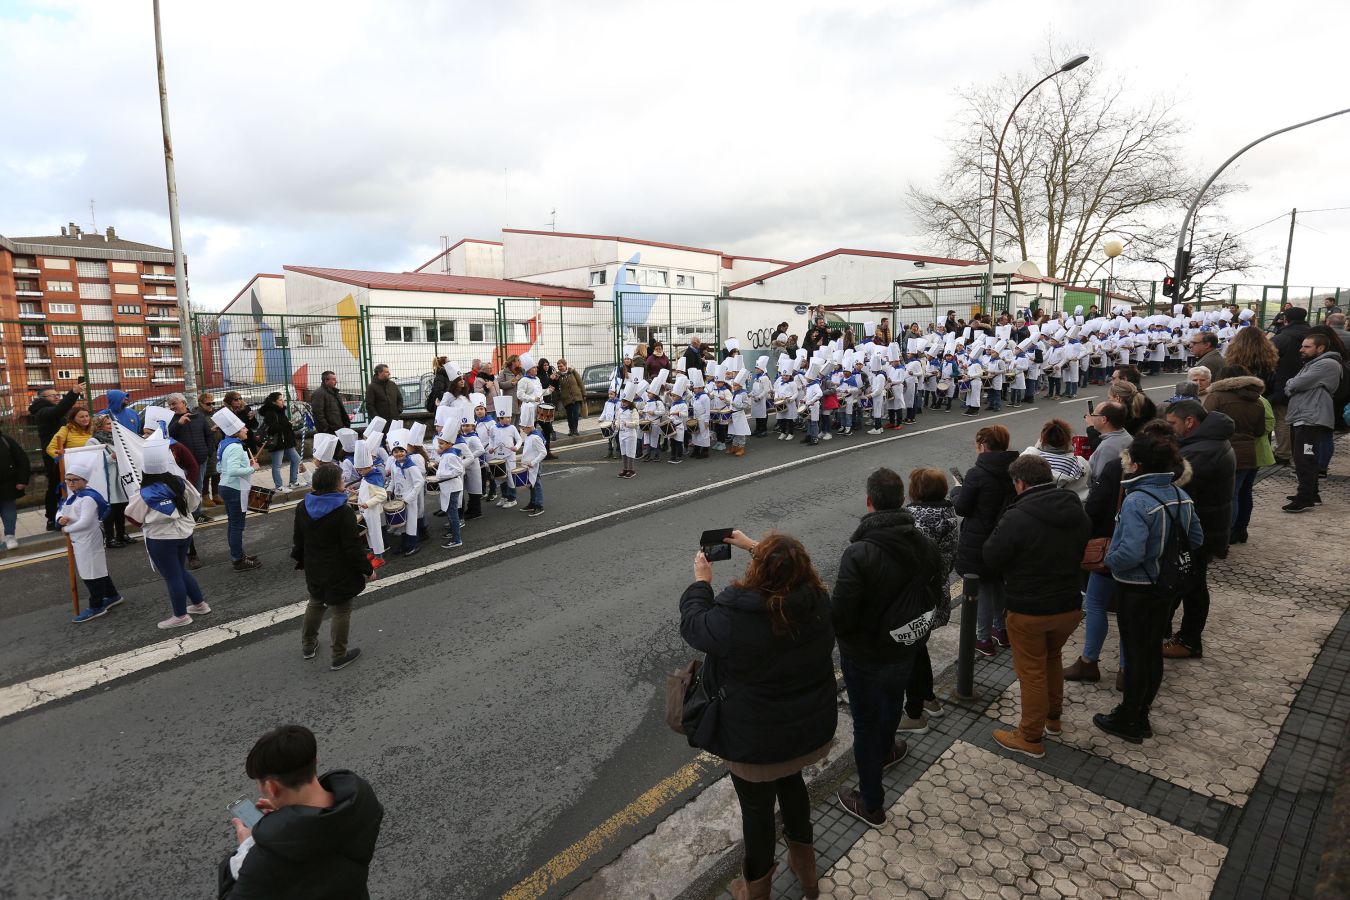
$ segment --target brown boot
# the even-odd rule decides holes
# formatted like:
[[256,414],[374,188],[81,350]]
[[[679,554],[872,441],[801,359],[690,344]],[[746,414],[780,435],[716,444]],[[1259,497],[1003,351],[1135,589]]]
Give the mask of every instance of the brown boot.
[[772,880],[777,868],[776,862],[766,875],[752,882],[747,882],[743,876],[739,876],[732,881],[730,887],[733,900],[767,900],[771,899]]
[[1073,664],[1063,670],[1064,681],[1077,681],[1093,683],[1100,681],[1100,673],[1098,663],[1094,661],[1088,661],[1080,656]]
[[1117,692],[1123,692],[1125,689],[1125,673],[1123,669],[1118,671],[1115,682],[1115,688]]
[[804,896],[809,900],[814,900],[819,897],[818,878],[815,853],[813,844],[797,842],[788,839],[787,844],[789,852],[788,866],[797,878],[802,888]]

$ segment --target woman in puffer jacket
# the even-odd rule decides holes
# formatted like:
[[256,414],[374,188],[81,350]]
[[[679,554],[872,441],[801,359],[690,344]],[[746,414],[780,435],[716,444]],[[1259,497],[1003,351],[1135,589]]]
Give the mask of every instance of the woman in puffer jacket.
[[[947,499],[948,483],[946,474],[936,468],[921,468],[910,471],[908,478],[908,502],[906,509],[913,518],[916,528],[932,540],[938,549],[942,560],[943,582],[947,587],[935,617],[934,628],[950,621],[950,579],[956,556],[960,524],[952,503]],[[912,734],[926,734],[929,718],[943,715],[945,711],[935,695],[931,660],[925,640],[919,647],[905,694],[905,713],[899,729]]]

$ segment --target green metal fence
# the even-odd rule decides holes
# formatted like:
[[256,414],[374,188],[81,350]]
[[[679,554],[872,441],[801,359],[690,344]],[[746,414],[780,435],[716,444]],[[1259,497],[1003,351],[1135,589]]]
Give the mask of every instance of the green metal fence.
[[667,354],[673,358],[696,336],[704,343],[716,346],[720,359],[721,352],[720,303],[727,302],[724,298],[708,295],[632,292],[616,293],[615,326],[620,346],[646,345],[650,351],[655,342],[661,342]]

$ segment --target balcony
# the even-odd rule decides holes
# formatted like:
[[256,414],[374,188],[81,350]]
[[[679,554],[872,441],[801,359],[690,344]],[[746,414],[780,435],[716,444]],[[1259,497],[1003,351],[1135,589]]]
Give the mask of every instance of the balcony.
[[20,336],[22,342],[38,342],[45,343],[49,341],[49,337],[45,335],[24,334]]
[[39,357],[35,357],[25,356],[24,360],[25,364],[36,365],[51,365],[51,359],[45,356]]
[[159,313],[152,314],[148,312],[144,317],[145,323],[179,323],[179,317],[175,315],[170,315]]
[[178,355],[174,356],[158,356],[150,358],[150,362],[155,365],[181,364],[183,360],[182,356]]
[[157,303],[172,304],[176,306],[178,298],[174,295],[148,294],[143,294],[142,299],[148,302]]
[[19,297],[42,298],[44,295],[41,290],[34,290],[20,289],[15,291],[16,296]]
[[183,377],[180,375],[164,374],[156,374],[151,377],[150,381],[155,384],[179,384],[183,383]]
[[19,319],[30,320],[46,320],[46,313],[41,311],[21,311],[17,314]]
[[175,275],[171,273],[166,274],[150,273],[142,273],[142,279],[152,283],[171,283],[175,282]]
[[15,266],[12,271],[15,275],[32,276],[40,276],[41,273],[39,269],[30,267],[21,267]]
[[153,335],[148,338],[149,343],[166,344],[181,344],[181,336],[153,336]]
[[26,379],[29,386],[50,386],[54,385],[54,381],[48,376],[31,376]]

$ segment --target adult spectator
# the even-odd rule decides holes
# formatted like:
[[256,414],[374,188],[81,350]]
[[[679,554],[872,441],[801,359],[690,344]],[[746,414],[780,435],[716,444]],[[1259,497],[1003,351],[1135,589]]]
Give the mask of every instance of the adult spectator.
[[1197,358],[1196,366],[1204,367],[1210,371],[1212,377],[1224,367],[1224,358],[1219,346],[1218,336],[1214,332],[1202,331],[1194,334],[1191,339],[1189,345],[1191,355]]
[[156,432],[143,445],[143,469],[140,491],[128,507],[128,513],[141,524],[147,552],[155,570],[165,582],[171,607],[171,616],[159,622],[158,627],[165,630],[192,624],[192,615],[207,615],[212,612],[188,566],[194,527],[191,513],[198,500],[192,485],[173,471],[176,467],[169,440]]
[[1163,677],[1163,644],[1172,614],[1172,598],[1158,586],[1162,558],[1173,528],[1184,531],[1192,547],[1201,545],[1205,536],[1191,498],[1174,481],[1175,471],[1183,462],[1174,439],[1149,428],[1133,441],[1124,462],[1125,494],[1105,560],[1116,586],[1118,602],[1117,621],[1126,660],[1122,700],[1111,713],[1093,715],[1095,727],[1135,744],[1153,736],[1149,714]]
[[93,418],[87,408],[79,407],[68,412],[66,423],[59,428],[46,446],[45,452],[59,463],[60,458],[68,449],[82,447],[93,440]]
[[338,769],[317,776],[317,742],[312,732],[300,725],[285,725],[263,735],[250,750],[244,767],[247,776],[258,784],[262,796],[255,803],[264,816],[250,829],[238,817],[232,820],[239,848],[219,865],[218,896],[223,900],[231,898],[368,898],[368,876],[384,812],[370,784],[352,772]]
[[[1134,365],[1118,365],[1112,370],[1108,387],[1108,395],[1120,398],[1127,411],[1126,430],[1132,435],[1136,433],[1139,426],[1158,417],[1156,404],[1144,391],[1142,385],[1142,372]],[[1125,395],[1122,388],[1116,388],[1113,394],[1112,387],[1125,381],[1136,388],[1140,399],[1136,400]]]
[[216,464],[216,451],[222,435],[210,420],[217,408],[214,397],[209,393],[199,394],[197,411],[201,413],[211,425],[208,431],[209,447],[206,463],[206,471],[201,474],[201,504],[205,506],[216,506],[223,505],[223,501],[219,499],[219,474]]
[[296,490],[301,487],[300,476],[303,466],[301,458],[296,449],[295,434],[286,409],[286,398],[279,392],[271,392],[260,407],[266,435],[265,446],[269,453],[273,483],[276,490],[283,489],[281,470],[283,462],[290,461],[290,479],[284,486],[289,490]]
[[859,789],[839,791],[838,800],[845,810],[874,828],[886,823],[883,771],[906,757],[907,742],[896,739],[918,648],[894,641],[882,622],[898,591],[915,579],[923,583],[941,580],[944,565],[936,544],[916,528],[912,515],[904,509],[904,481],[891,469],[879,468],[866,481],[866,514],[861,519],[842,555],[832,597],[834,631],[840,647],[840,662],[853,718],[853,750],[859,778]]
[[[236,391],[229,391],[223,397],[224,408],[229,410],[244,424],[248,431],[248,435],[244,440],[245,449],[251,455],[256,453],[260,448],[260,443],[257,436],[260,432],[259,422],[253,408],[247,404],[241,394]],[[220,439],[218,434],[217,441]]]
[[1350,331],[1346,331],[1346,314],[1342,312],[1336,312],[1327,316],[1324,324],[1334,332],[1344,347],[1350,348]]
[[17,517],[17,501],[24,493],[31,480],[31,465],[28,455],[14,438],[7,434],[0,433],[0,521],[3,525],[3,536],[6,549],[11,550],[17,549],[18,543],[16,535]]
[[[176,416],[169,424],[169,437],[185,446],[198,463],[198,477],[194,485],[200,496],[204,486],[204,478],[208,468],[208,458],[212,452],[213,442],[211,420],[199,410],[189,410],[185,396],[179,392],[167,396],[166,405]],[[197,523],[208,520],[199,507],[192,512]]]
[[1183,400],[1168,408],[1166,418],[1175,436],[1182,456],[1191,465],[1192,477],[1187,489],[1204,532],[1204,543],[1193,553],[1194,587],[1179,598],[1183,613],[1180,627],[1164,645],[1163,652],[1167,658],[1200,658],[1203,654],[1202,637],[1210,606],[1207,570],[1210,560],[1227,556],[1232,520],[1236,457],[1230,442],[1234,432],[1234,421],[1222,412],[1208,412],[1202,404],[1193,400]]
[[1214,372],[1206,366],[1197,365],[1189,368],[1187,372],[1187,380],[1196,385],[1197,391],[1197,395],[1203,394],[1212,382],[1214,377]]
[[497,391],[500,396],[515,398],[517,385],[524,372],[517,354],[512,354],[507,357],[505,364],[497,375],[496,382]]
[[[913,517],[916,529],[932,540],[939,552],[941,560],[942,599],[934,623],[935,628],[950,621],[950,582],[957,549],[960,522],[948,497],[947,475],[939,468],[919,468],[911,471],[908,478],[908,497],[905,509]],[[930,716],[941,716],[946,712],[935,696],[931,661],[926,641],[918,645],[913,668],[905,693],[905,715],[901,720],[900,733],[926,734]]]
[[1004,584],[983,561],[983,546],[1005,508],[1015,495],[1012,483],[1007,474],[1009,465],[1018,457],[1017,452],[1008,450],[1010,435],[1006,426],[994,425],[981,428],[975,435],[976,464],[967,471],[965,478],[953,491],[952,500],[956,512],[962,519],[956,562],[957,575],[979,577],[979,588],[976,626],[976,651],[987,658],[996,655],[998,647],[1008,647],[1008,637],[1004,625]]
[[343,488],[341,468],[333,463],[321,463],[315,471],[312,481],[312,490],[296,508],[291,556],[296,562],[296,568],[304,571],[308,598],[302,629],[302,657],[307,660],[315,657],[319,630],[326,610],[330,610],[331,670],[343,669],[360,656],[360,648],[347,648],[353,600],[375,576],[358,528],[357,520]]
[[[874,342],[886,346],[892,341],[892,332],[888,317],[883,317],[878,324],[876,333],[874,337]],[[824,321],[823,316],[820,321]]]
[[1334,294],[1324,298],[1324,305],[1321,313],[1325,324],[1330,324],[1326,321],[1331,315],[1344,313],[1337,303],[1337,298]]
[[475,391],[484,395],[487,402],[487,407],[491,410],[493,398],[498,396],[499,392],[490,362],[486,362],[481,365],[474,381]]
[[[1350,402],[1350,378],[1343,377],[1338,389],[1333,393],[1333,432],[1342,433],[1348,429],[1343,416],[1344,409]],[[1340,334],[1325,324],[1311,327],[1309,334],[1321,334],[1328,339],[1328,350],[1339,354],[1343,363],[1350,359],[1349,347],[1342,339]],[[1318,461],[1321,478],[1326,476],[1334,445],[1329,437],[1319,445]]]
[[1059,735],[1063,706],[1062,648],[1081,620],[1081,562],[1092,526],[1076,493],[1056,487],[1049,462],[1040,456],[1022,455],[1007,470],[1017,495],[983,546],[983,559],[991,571],[1005,580],[1007,630],[1021,694],[1022,717],[1017,730],[994,730],[993,739],[1006,749],[1036,758],[1044,756],[1043,735]]
[[[805,333],[802,342],[802,348],[806,350],[808,354],[812,354],[818,349],[829,343],[829,332],[825,318],[822,314],[817,314]],[[878,324],[876,341],[881,344],[882,326]]]
[[98,415],[104,415],[121,424],[135,435],[140,433],[140,418],[136,411],[127,405],[128,394],[118,389],[113,389],[106,392],[104,399],[106,405],[103,410],[98,411]]
[[1243,327],[1238,330],[1225,351],[1225,366],[1243,366],[1252,376],[1262,379],[1267,393],[1275,371],[1278,359],[1278,353],[1269,336],[1262,330],[1252,327]]
[[1209,412],[1221,412],[1234,421],[1234,431],[1230,440],[1235,456],[1235,482],[1230,543],[1245,543],[1253,506],[1252,492],[1258,465],[1255,445],[1266,433],[1266,408],[1262,401],[1264,382],[1242,367],[1229,365],[1219,372],[1221,377],[1210,386],[1203,396],[1202,404]]
[[578,371],[570,367],[566,359],[560,358],[557,367],[557,387],[559,400],[565,411],[570,436],[579,436],[579,422],[582,404],[585,398],[584,384]]
[[1086,497],[1090,482],[1087,462],[1072,451],[1072,431],[1068,423],[1060,419],[1051,419],[1044,424],[1037,442],[1023,451],[1023,455],[1039,456],[1047,461],[1051,469],[1055,486],[1070,490],[1081,498]]
[[120,478],[121,472],[114,449],[114,417],[105,411],[92,419],[93,440],[105,448],[104,468],[107,488],[104,497],[108,504],[107,510],[101,522],[105,549],[117,549],[133,544],[136,540],[128,534],[126,512],[129,499]]
[[474,390],[474,385],[478,377],[478,373],[482,365],[482,360],[478,358],[474,358],[466,375],[465,374],[466,383],[470,391]]
[[65,423],[70,412],[83,398],[85,379],[79,376],[76,388],[62,395],[52,387],[41,390],[30,404],[28,412],[36,427],[39,447],[41,451],[46,484],[44,499],[47,532],[60,530],[55,521],[57,506],[60,498],[62,481],[58,466],[54,458],[47,454],[45,449],[57,432]]
[[227,539],[234,571],[250,571],[260,567],[261,563],[256,556],[247,555],[244,550],[243,539],[246,522],[246,508],[253,472],[259,468],[258,463],[247,453],[243,441],[248,437],[248,429],[231,410],[226,409],[216,412],[214,422],[224,435],[217,450],[217,465],[221,475],[221,492],[227,515]]
[[384,419],[386,433],[392,422],[402,418],[404,404],[401,390],[392,377],[389,367],[385,364],[377,364],[371,381],[367,386],[365,402],[367,421],[379,416]]
[[768,897],[774,871],[777,830],[774,816],[775,800],[781,812],[791,868],[807,896],[816,896],[817,883],[810,802],[801,769],[824,758],[832,742],[837,723],[830,598],[801,542],[789,536],[772,532],[756,543],[737,530],[727,542],[750,552],[751,560],[742,576],[714,598],[711,565],[700,551],[694,558],[694,581],[680,598],[681,634],[692,647],[707,654],[702,672],[710,693],[721,697],[711,733],[698,735],[700,748],[726,761],[741,808],[745,851],[742,875],[731,884],[734,898]]
[[1287,323],[1272,340],[1278,354],[1274,376],[1269,385],[1269,397],[1276,415],[1276,442],[1274,453],[1279,464],[1287,465],[1291,462],[1292,454],[1287,416],[1289,401],[1284,389],[1284,383],[1299,372],[1305,363],[1301,354],[1302,341],[1311,330],[1307,322],[1307,310],[1291,306],[1283,312]]
[[1093,484],[1099,479],[1103,468],[1110,459],[1119,457],[1120,452],[1129,445],[1130,436],[1124,429],[1127,418],[1127,411],[1119,402],[1107,402],[1097,406],[1090,412],[1085,414],[1084,419],[1088,427],[1096,430],[1099,439],[1088,462],[1089,476]]
[[1303,339],[1300,350],[1305,365],[1284,384],[1284,392],[1288,399],[1287,420],[1290,425],[1294,467],[1298,480],[1298,491],[1282,509],[1289,513],[1305,512],[1321,502],[1318,480],[1320,467],[1318,451],[1322,442],[1330,442],[1334,420],[1333,398],[1344,376],[1341,354],[1331,349],[1330,339],[1325,334],[1311,333]]
[[697,369],[703,372],[706,368],[700,336],[695,335],[691,338],[687,347],[684,353],[684,357],[686,364],[686,371]]
[[960,327],[957,321],[955,310],[949,310],[946,315],[943,325],[943,329],[944,333],[949,334],[959,333]]
[[339,429],[350,427],[350,417],[337,387],[337,374],[331,371],[326,371],[322,373],[320,386],[310,391],[309,402],[315,424],[315,433],[335,434]]
[[449,358],[442,355],[434,358],[432,363],[433,381],[426,403],[428,411],[433,411],[448,390],[450,385],[451,377],[446,367]]
[[649,382],[661,370],[671,368],[671,362],[664,349],[662,342],[656,341],[645,361],[644,376]]

